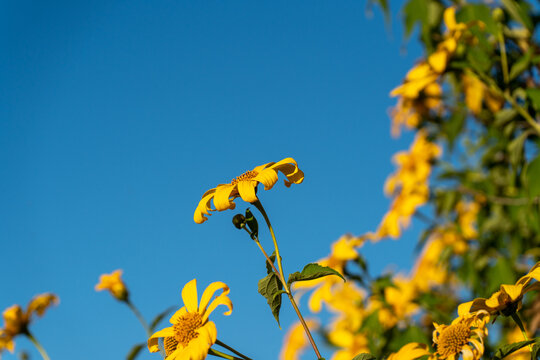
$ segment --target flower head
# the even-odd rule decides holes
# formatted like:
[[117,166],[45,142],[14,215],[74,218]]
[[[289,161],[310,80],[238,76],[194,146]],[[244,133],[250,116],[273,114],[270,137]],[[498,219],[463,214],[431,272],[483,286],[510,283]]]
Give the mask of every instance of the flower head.
[[[208,321],[209,316],[217,306],[222,305],[227,306],[229,310],[223,314],[228,316],[232,311],[232,303],[228,296],[229,288],[224,282],[215,282],[210,284],[205,290],[199,304],[195,278],[185,285],[182,291],[182,298],[185,306],[178,310],[170,319],[171,326],[156,332],[148,339],[148,348],[150,352],[155,352],[159,351],[159,347],[158,342],[159,338],[163,338],[166,360],[201,360],[206,357],[212,345],[216,342],[217,336],[217,331],[215,325],[212,321]],[[224,291],[213,299],[212,298],[215,292],[220,290]]]
[[40,317],[44,315],[45,311],[52,305],[57,305],[59,301],[58,297],[51,293],[46,293],[35,296],[29,303],[25,311],[20,305],[14,305],[4,310],[2,315],[4,320],[4,327],[0,331],[0,353],[3,349],[7,349],[12,353],[14,350],[14,343],[13,339],[20,334],[26,334],[28,331],[28,327],[32,320],[33,315],[35,314]]
[[95,287],[96,291],[108,290],[117,300],[122,301],[127,301],[129,294],[126,286],[121,278],[122,270],[116,270],[109,274],[101,274],[99,282]]
[[464,359],[476,360],[482,357],[484,350],[483,340],[487,333],[486,325],[489,320],[489,314],[485,311],[481,310],[477,312],[458,317],[449,325],[439,325],[434,323],[435,329],[433,333],[433,341],[437,348],[436,354],[439,359],[443,359],[456,360],[462,353]]
[[[508,285],[504,284],[500,286],[500,290],[491,295],[491,297],[487,299],[483,298],[478,298],[472,301],[462,304],[458,308],[458,313],[461,315],[479,310],[484,310],[492,314],[502,314],[506,316],[511,315],[521,308],[521,302],[524,294],[532,290],[536,290],[540,289],[540,261],[533,266],[529,273],[519,279],[515,285]],[[537,282],[530,284],[532,280],[537,280]]]
[[[210,215],[210,211],[222,211],[235,208],[234,198],[240,197],[247,202],[252,203],[257,201],[256,190],[259,183],[264,185],[265,190],[271,189],[278,180],[278,171],[281,171],[286,177],[285,184],[288,188],[291,184],[300,184],[304,178],[304,174],[298,167],[296,161],[292,158],[286,158],[276,163],[272,162],[258,166],[251,170],[237,177],[227,184],[220,184],[216,187],[205,192],[196,209],[194,215],[194,221],[197,223],[202,223],[208,219],[205,215]],[[213,199],[214,209],[210,203]]]

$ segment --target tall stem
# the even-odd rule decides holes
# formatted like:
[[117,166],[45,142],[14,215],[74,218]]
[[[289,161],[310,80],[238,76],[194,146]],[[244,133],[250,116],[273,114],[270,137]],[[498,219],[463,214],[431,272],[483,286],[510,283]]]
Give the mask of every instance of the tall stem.
[[150,328],[148,324],[140,312],[130,300],[126,300],[125,302],[135,315],[143,327],[149,338],[152,334]]
[[247,360],[252,360],[252,359],[244,355],[233,348],[222,342],[218,339],[216,339],[216,344],[223,347],[228,350],[237,355]]
[[498,39],[501,55],[501,65],[503,73],[503,78],[506,86],[508,86],[509,80],[508,66],[506,50],[504,39],[503,31],[502,27],[503,25],[499,23],[498,26]]
[[314,350],[316,354],[318,359],[321,359],[322,357],[312,336],[308,326],[301,313],[292,295],[288,285],[285,279],[281,259],[277,242],[274,232],[269,219],[260,201],[258,200],[252,204],[260,211],[264,218],[268,227],[274,244],[279,271],[275,267],[273,263],[268,256],[264,249],[261,245],[258,240],[256,242],[259,247],[265,256],[268,262],[276,273],[280,279],[291,303],[297,315]]
[[36,338],[27,330],[26,330],[25,334],[28,338],[34,345],[37,349],[44,360],[50,360],[50,359],[45,350]]
[[212,348],[210,348],[208,354],[223,358],[230,360],[243,360],[243,359],[221,352]]
[[[527,335],[522,322],[519,316],[516,311],[516,313],[513,313],[511,316],[514,321],[518,326],[520,329],[525,341],[528,341],[529,339]],[[533,351],[532,345],[530,343],[528,346],[531,352]]]

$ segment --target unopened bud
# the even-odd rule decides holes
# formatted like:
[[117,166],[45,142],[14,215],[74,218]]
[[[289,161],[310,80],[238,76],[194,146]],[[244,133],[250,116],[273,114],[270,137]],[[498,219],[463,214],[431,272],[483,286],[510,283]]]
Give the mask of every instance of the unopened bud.
[[245,217],[246,223],[249,228],[250,229],[252,234],[251,235],[254,240],[258,235],[258,223],[256,219],[252,213],[251,212],[249,208],[247,208],[245,213]]
[[238,214],[234,216],[232,220],[233,224],[237,229],[241,229],[245,227],[246,225],[246,220],[243,214]]
[[496,8],[492,11],[492,15],[495,21],[499,23],[504,21],[505,16],[504,11],[500,8]]

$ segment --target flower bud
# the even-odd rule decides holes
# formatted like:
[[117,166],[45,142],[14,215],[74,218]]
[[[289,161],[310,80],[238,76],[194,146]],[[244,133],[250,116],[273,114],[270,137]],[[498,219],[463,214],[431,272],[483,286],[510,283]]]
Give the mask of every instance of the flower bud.
[[247,208],[245,213],[245,217],[246,223],[249,228],[250,231],[251,229],[251,235],[252,239],[255,239],[258,235],[258,223],[256,219],[252,213],[251,212],[249,208]]
[[495,21],[499,23],[504,21],[505,15],[502,9],[500,8],[496,8],[492,11],[492,15]]
[[241,214],[236,214],[233,218],[232,220],[233,224],[237,229],[241,229],[245,227],[246,225],[246,221],[245,217]]

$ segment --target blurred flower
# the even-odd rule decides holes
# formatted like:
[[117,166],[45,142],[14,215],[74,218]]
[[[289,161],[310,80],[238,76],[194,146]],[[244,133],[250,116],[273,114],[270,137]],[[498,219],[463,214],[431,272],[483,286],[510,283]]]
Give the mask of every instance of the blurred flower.
[[331,343],[341,348],[335,352],[330,360],[349,360],[361,353],[369,353],[368,339],[365,334],[352,332],[342,329],[336,329],[330,331],[328,335]]
[[385,194],[395,197],[390,208],[379,225],[376,235],[372,240],[375,241],[385,237],[398,238],[401,234],[401,229],[409,225],[411,216],[415,213],[416,209],[427,202],[429,197],[429,193],[428,182],[431,171],[431,162],[441,154],[441,150],[439,146],[431,142],[427,138],[427,134],[423,131],[418,131],[409,151],[401,151],[394,155],[393,160],[399,168],[393,174],[389,176],[385,184]]
[[117,300],[122,301],[128,301],[129,293],[126,286],[121,278],[122,270],[116,270],[109,274],[103,274],[100,276],[99,283],[95,287],[96,291],[108,290]]
[[[302,324],[299,322],[297,322],[291,326],[289,330],[285,336],[283,345],[279,356],[280,360],[298,360],[305,349],[309,344],[308,339]],[[317,321],[312,319],[306,319],[306,323],[310,329],[316,329],[318,325]]]
[[[150,352],[155,352],[159,351],[158,339],[163,338],[166,357],[167,360],[200,360],[205,359],[212,345],[216,342],[217,336],[216,326],[212,321],[208,321],[208,317],[215,309],[218,305],[225,305],[229,310],[223,314],[228,316],[232,311],[232,303],[228,296],[229,288],[224,282],[213,282],[206,288],[201,298],[199,305],[195,278],[185,285],[182,291],[182,299],[185,306],[178,310],[170,319],[171,326],[156,332],[148,339],[148,348]],[[223,289],[221,294],[212,299],[215,292]]]
[[476,223],[477,216],[480,209],[480,205],[476,202],[469,202],[459,201],[456,207],[456,209],[458,216],[458,223],[460,227],[462,235],[466,239],[473,239],[477,237],[478,233],[475,227]]
[[[529,347],[526,346],[510,354],[505,357],[506,360],[531,360],[531,352]],[[509,344],[522,341],[524,340],[523,335],[519,327],[515,326],[506,335],[506,342]],[[531,334],[530,333],[526,335],[530,338]]]
[[462,78],[463,89],[465,97],[465,103],[474,115],[478,115],[482,109],[482,105],[484,101],[489,110],[494,113],[499,111],[504,104],[504,98],[489,89],[483,82],[470,72],[465,72]]
[[433,333],[433,341],[437,349],[436,354],[439,359],[457,360],[462,353],[464,359],[473,360],[480,359],[484,351],[483,339],[487,334],[486,324],[489,320],[489,314],[485,311],[481,310],[477,312],[460,316],[453,321],[450,325],[439,325],[434,323],[435,329]]
[[0,353],[4,348],[12,352],[14,351],[14,342],[13,340],[17,335],[29,333],[28,328],[29,324],[33,321],[33,315],[35,314],[40,317],[44,315],[45,311],[52,305],[57,305],[59,301],[58,297],[51,293],[46,293],[35,296],[29,303],[25,312],[20,305],[14,305],[4,310],[3,314],[4,326],[0,331]]
[[[515,285],[508,285],[504,284],[500,286],[500,290],[491,295],[491,297],[487,299],[483,298],[478,298],[472,301],[462,304],[458,308],[458,313],[462,315],[479,310],[484,310],[494,315],[502,314],[506,316],[512,315],[521,308],[521,301],[524,294],[532,290],[536,290],[540,289],[540,262],[537,262],[529,272],[529,273],[519,279]],[[538,280],[532,284],[529,283],[533,280]]]
[[427,345],[418,343],[408,343],[399,350],[398,352],[390,354],[387,360],[414,360],[419,358],[423,356],[430,355]]
[[[363,244],[365,238],[359,237],[355,237],[351,235],[344,235],[332,244],[329,256],[318,261],[318,265],[330,267],[343,275],[345,265],[348,261],[357,259],[358,255],[356,248]],[[336,284],[341,284],[344,282],[339,277],[331,276],[306,281],[296,282],[292,285],[294,290],[309,290],[314,289],[310,297],[308,304],[310,311],[315,312],[319,312],[322,308],[323,303],[328,303],[334,300],[333,287]]]
[[[286,177],[285,184],[288,188],[292,183],[301,184],[304,178],[304,174],[298,167],[296,161],[292,158],[286,158],[276,163],[272,162],[259,166],[235,178],[228,184],[220,184],[216,187],[205,192],[194,213],[194,221],[197,223],[202,223],[208,219],[205,215],[210,215],[210,211],[222,211],[235,208],[234,198],[240,197],[248,203],[252,203],[258,200],[256,193],[257,187],[260,182],[264,185],[265,190],[271,189],[278,180],[278,171],[281,171]],[[211,203],[212,198],[215,208],[212,208]]]

